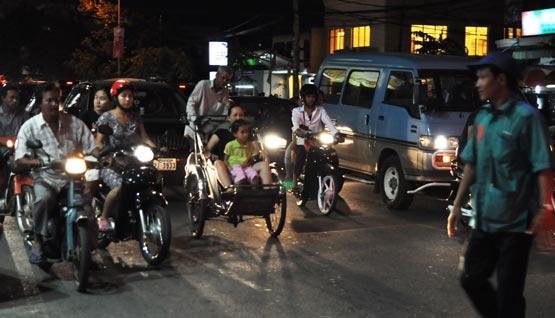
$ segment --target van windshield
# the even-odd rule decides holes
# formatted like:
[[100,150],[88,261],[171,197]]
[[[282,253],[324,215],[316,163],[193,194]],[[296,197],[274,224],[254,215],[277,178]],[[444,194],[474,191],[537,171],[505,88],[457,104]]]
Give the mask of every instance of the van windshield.
[[477,109],[480,104],[479,97],[474,86],[475,82],[475,78],[470,71],[460,70],[419,70],[419,78],[422,84],[420,95],[422,102],[426,105],[428,109],[435,111],[458,111],[471,112]]

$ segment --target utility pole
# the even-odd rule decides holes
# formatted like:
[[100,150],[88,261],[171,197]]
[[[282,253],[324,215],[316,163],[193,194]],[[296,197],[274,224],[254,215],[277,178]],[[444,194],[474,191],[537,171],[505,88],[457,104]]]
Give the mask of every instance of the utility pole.
[[297,97],[299,90],[299,30],[299,0],[293,0],[293,11],[294,15],[293,26],[293,96],[290,97]]
[[[121,76],[121,55],[120,53],[117,59],[117,73],[118,77]],[[120,0],[118,0],[118,5],[117,9],[118,13],[118,29],[122,28],[121,27],[121,18],[120,11],[121,7],[120,4]]]

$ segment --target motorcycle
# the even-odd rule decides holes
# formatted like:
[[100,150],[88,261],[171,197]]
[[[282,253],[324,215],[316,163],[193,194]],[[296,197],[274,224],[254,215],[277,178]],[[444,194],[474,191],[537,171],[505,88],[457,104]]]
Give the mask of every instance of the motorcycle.
[[[154,154],[151,148],[143,145],[136,145],[125,148],[105,150],[100,154],[107,158],[109,152],[114,160],[126,163],[122,168],[122,184],[117,200],[118,206],[114,217],[108,219],[114,231],[97,233],[97,247],[104,249],[112,242],[118,242],[133,239],[138,241],[143,258],[151,265],[157,265],[168,257],[171,240],[171,224],[170,215],[166,208],[167,202],[162,193],[162,179],[160,174],[153,164]],[[104,204],[110,189],[101,182],[94,196],[92,206],[97,218],[101,216]],[[109,127],[100,126],[99,130],[105,135],[113,133]]]
[[326,132],[322,132],[317,134],[310,132],[306,126],[302,125],[300,128],[306,131],[305,140],[305,148],[307,152],[304,170],[297,178],[297,184],[293,191],[298,206],[302,206],[310,199],[316,198],[320,212],[324,215],[328,215],[334,210],[337,199],[337,195],[342,187],[344,180],[339,168],[339,163],[336,150],[332,146],[345,140],[341,133],[334,136]]
[[[49,160],[41,167],[33,169],[51,169],[64,174],[68,177],[68,183],[62,190],[58,199],[58,209],[59,213],[55,213],[48,221],[48,233],[42,244],[44,254],[47,258],[40,266],[43,270],[48,271],[54,262],[65,261],[73,263],[73,275],[78,291],[83,292],[87,288],[92,249],[94,225],[93,217],[87,211],[83,195],[85,176],[88,168],[95,165],[96,157],[83,157],[79,155],[70,155],[62,160]],[[32,139],[26,142],[27,147],[37,153],[43,146],[40,140]],[[34,235],[28,235],[25,239],[26,245],[31,247]]]
[[[457,194],[461,180],[463,179],[463,172],[464,166],[458,157],[458,148],[456,151],[455,159],[451,163],[450,174],[455,178],[451,183],[450,193],[447,199],[448,205],[445,211],[449,214],[453,208],[453,204]],[[461,214],[459,219],[461,224],[466,228],[472,226],[470,223],[475,212],[473,208],[471,194],[467,193],[464,198],[463,203],[461,207]]]
[[23,236],[27,235],[31,232],[33,227],[32,206],[34,200],[33,181],[28,171],[24,171],[14,166],[13,157],[14,156],[16,136],[10,136],[8,137],[0,137],[0,159],[4,164],[9,173],[6,188],[0,200],[0,214],[15,216],[18,230]]

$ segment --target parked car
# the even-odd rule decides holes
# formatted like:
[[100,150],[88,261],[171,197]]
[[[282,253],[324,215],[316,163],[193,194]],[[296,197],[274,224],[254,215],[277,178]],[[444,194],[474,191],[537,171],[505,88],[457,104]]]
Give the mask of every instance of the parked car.
[[[142,117],[147,133],[159,147],[167,147],[169,152],[163,154],[164,158],[158,158],[154,165],[163,173],[165,183],[175,184],[183,182],[184,172],[184,162],[189,152],[189,143],[183,135],[184,125],[179,119],[184,116],[186,108],[186,100],[177,89],[163,82],[138,79],[129,79],[135,87],[135,107]],[[95,91],[99,88],[105,88],[109,90],[115,79],[106,79],[108,80],[90,81],[82,82],[74,86],[64,103],[64,110],[78,117],[81,111],[93,109],[93,102]]]
[[285,150],[291,139],[291,126],[292,128],[291,113],[293,108],[297,107],[296,103],[292,101],[275,97],[247,96],[231,96],[232,104],[237,104],[245,107],[247,119],[251,120],[259,130],[264,141],[264,145],[270,156],[270,160],[276,162],[280,168],[283,167],[284,155]]
[[415,193],[430,189],[449,188],[452,177],[449,172],[451,162],[454,158],[459,136],[469,114],[480,106],[474,86],[474,76],[466,67],[475,60],[459,57],[414,55],[399,53],[383,53],[352,52],[335,54],[325,58],[314,81],[325,94],[324,106],[340,131],[346,135],[346,142],[338,145],[337,149],[341,168],[348,171],[348,175],[355,179],[375,179],[376,192],[381,192],[383,200],[390,208],[401,209],[409,207]]

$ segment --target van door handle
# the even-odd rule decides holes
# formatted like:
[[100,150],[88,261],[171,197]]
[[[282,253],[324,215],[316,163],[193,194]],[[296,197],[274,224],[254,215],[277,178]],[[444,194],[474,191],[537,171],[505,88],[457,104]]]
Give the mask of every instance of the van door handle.
[[364,118],[365,118],[365,125],[368,125],[369,121],[369,116],[367,113]]
[[383,121],[384,121],[385,117],[383,115],[379,115],[381,116],[378,116],[378,120]]

